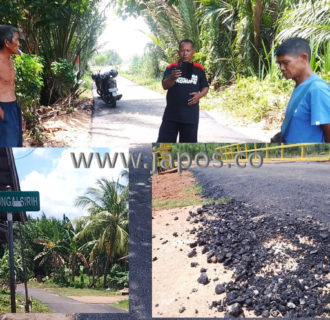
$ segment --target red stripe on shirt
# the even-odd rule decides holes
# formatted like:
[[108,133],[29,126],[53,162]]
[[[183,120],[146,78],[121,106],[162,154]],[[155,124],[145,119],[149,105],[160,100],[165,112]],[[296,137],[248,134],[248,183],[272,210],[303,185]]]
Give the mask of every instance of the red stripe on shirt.
[[168,66],[167,68],[172,68],[170,67],[178,66],[178,62],[175,62],[169,65]]
[[199,64],[194,62],[194,66],[199,68],[203,70],[204,72],[204,67],[203,66]]

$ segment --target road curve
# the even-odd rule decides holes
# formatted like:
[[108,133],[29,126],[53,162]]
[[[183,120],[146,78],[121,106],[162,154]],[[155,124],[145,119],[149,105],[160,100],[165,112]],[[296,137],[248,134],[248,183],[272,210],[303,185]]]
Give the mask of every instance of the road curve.
[[[62,296],[58,295],[42,289],[35,288],[29,287],[28,290],[29,297],[31,297],[38,300],[49,307],[54,313],[67,313],[71,314],[82,313],[127,313],[126,311],[116,308],[110,306],[106,304],[89,304],[81,302]],[[17,285],[16,292],[22,296],[25,297],[24,285]]]
[[[158,132],[166,103],[165,95],[160,94],[139,85],[131,81],[119,76],[117,79],[119,92],[123,94],[123,98],[118,103],[117,108],[111,108],[107,105],[99,98],[94,89],[94,111],[92,116],[91,137],[91,145],[94,147],[103,147],[107,145],[114,147],[122,147],[133,146],[143,143],[151,143],[156,141],[158,136]],[[200,117],[198,142],[247,142],[251,140],[241,134],[218,123],[204,112],[200,112]]]

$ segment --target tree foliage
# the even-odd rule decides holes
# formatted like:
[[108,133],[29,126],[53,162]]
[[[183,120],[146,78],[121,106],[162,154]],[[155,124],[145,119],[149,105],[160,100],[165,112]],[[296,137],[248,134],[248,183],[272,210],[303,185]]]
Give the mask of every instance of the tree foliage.
[[[54,282],[64,286],[72,286],[81,288],[87,286],[96,286],[96,279],[104,278],[103,283],[114,288],[122,288],[127,285],[128,276],[127,263],[117,260],[122,257],[128,255],[128,196],[127,175],[125,171],[121,178],[122,183],[105,179],[98,180],[95,187],[88,188],[86,196],[76,198],[76,204],[87,209],[90,214],[72,221],[64,214],[62,219],[48,218],[45,213],[39,218],[28,217],[28,221],[22,227],[15,223],[15,262],[16,274],[18,281],[23,281],[23,258],[27,272],[27,278],[42,277],[50,277]],[[9,272],[8,263],[8,249],[6,245],[0,245],[0,285],[7,285]],[[89,281],[85,278],[93,276],[93,280]],[[23,255],[19,249],[22,243]]]
[[329,39],[330,12],[327,0],[283,0],[279,1],[269,0],[198,0],[165,1],[155,0],[120,0],[117,4],[119,13],[124,17],[128,15],[143,15],[152,33],[151,38],[155,46],[153,50],[158,50],[158,66],[164,61],[168,63],[177,59],[176,52],[179,39],[190,38],[195,41],[196,51],[195,60],[205,65],[208,77],[215,85],[235,81],[238,75],[253,76],[267,76],[264,72],[267,66],[269,52],[279,41],[294,36],[300,36],[310,40],[314,39],[319,49],[318,59],[330,61],[324,50],[324,46]]
[[[42,89],[41,99],[41,103],[46,104],[53,102],[60,97],[63,91],[60,87],[54,88],[54,75],[51,69],[52,63],[60,59],[64,59],[73,66],[75,62],[78,52],[80,51],[81,71],[86,70],[88,60],[95,50],[97,38],[103,26],[105,18],[103,13],[99,12],[100,0],[65,0],[61,1],[53,0],[21,0],[15,1],[3,0],[0,5],[0,24],[10,24],[18,27],[22,41],[22,48],[24,52],[31,54],[36,54],[42,57],[44,62],[44,85]],[[68,90],[72,89],[73,84]]]

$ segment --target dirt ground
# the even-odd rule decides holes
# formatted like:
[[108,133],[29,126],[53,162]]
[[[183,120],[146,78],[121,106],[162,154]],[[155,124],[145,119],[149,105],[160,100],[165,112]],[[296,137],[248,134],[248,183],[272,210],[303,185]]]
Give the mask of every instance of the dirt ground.
[[77,301],[92,304],[111,304],[115,303],[129,299],[129,297],[127,296],[114,296],[110,297],[102,296],[69,296],[67,297]]
[[[70,114],[65,114],[45,119],[41,121],[41,124],[44,129],[42,133],[44,137],[42,147],[75,147],[86,146],[89,144],[90,138],[91,119],[92,109],[89,107],[84,108],[80,107]],[[24,147],[36,146],[35,145],[31,138],[24,138]]]
[[[197,206],[190,206],[166,210],[161,210],[157,207],[153,207],[152,246],[152,256],[153,260],[152,271],[152,317],[223,317],[225,313],[220,313],[214,308],[209,310],[209,307],[214,300],[219,300],[224,294],[217,296],[211,288],[216,284],[230,281],[232,275],[231,271],[225,269],[223,265],[217,264],[208,264],[204,255],[201,254],[201,248],[197,248],[197,257],[189,258],[186,256],[191,250],[188,244],[195,240],[195,235],[191,235],[185,231],[191,227],[186,219],[189,211],[196,211]],[[176,173],[161,175],[154,175],[152,179],[152,194],[153,200],[182,200],[183,197],[193,197],[200,198],[200,195],[190,195],[183,192],[185,187],[194,185],[196,181],[191,172],[185,171],[180,175]],[[207,274],[211,281],[208,285],[203,285],[195,281],[199,278],[201,268],[207,268]],[[191,262],[199,263],[196,267],[191,267]],[[183,307],[186,309],[180,314],[179,309]],[[173,235],[176,231],[177,235]]]
[[[186,230],[190,226],[186,220],[188,212],[196,210],[196,206],[178,208],[153,212],[153,231],[152,252],[153,261],[152,270],[152,304],[153,308],[152,313],[153,317],[215,317],[223,317],[225,313],[220,313],[214,308],[209,310],[209,307],[214,300],[219,300],[224,294],[217,296],[213,290],[214,285],[216,284],[230,281],[232,273],[219,264],[208,264],[204,255],[201,254],[201,248],[197,248],[197,257],[189,258],[186,256],[191,250],[188,245],[195,240],[195,235],[187,235]],[[206,268],[210,283],[206,285],[201,284],[196,281],[199,277],[201,268]],[[199,263],[196,267],[191,267],[191,262]],[[181,313],[178,310],[184,306],[185,311]],[[178,236],[173,236],[173,232],[177,232]],[[173,220],[176,216],[179,220]]]
[[[168,173],[167,174],[153,175],[152,182],[152,189],[153,201],[178,200],[190,199],[193,198],[200,199],[200,195],[194,194],[187,192],[187,187],[192,186],[196,183],[195,179],[192,173],[188,171],[183,171],[181,175],[176,172]],[[159,208],[153,208],[153,210],[159,210]]]

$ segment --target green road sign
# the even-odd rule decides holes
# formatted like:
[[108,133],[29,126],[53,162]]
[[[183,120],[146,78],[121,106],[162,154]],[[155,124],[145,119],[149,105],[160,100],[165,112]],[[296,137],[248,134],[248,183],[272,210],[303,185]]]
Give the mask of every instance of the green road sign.
[[35,211],[40,211],[40,201],[39,192],[32,192],[8,191],[0,192],[0,212],[12,212]]

